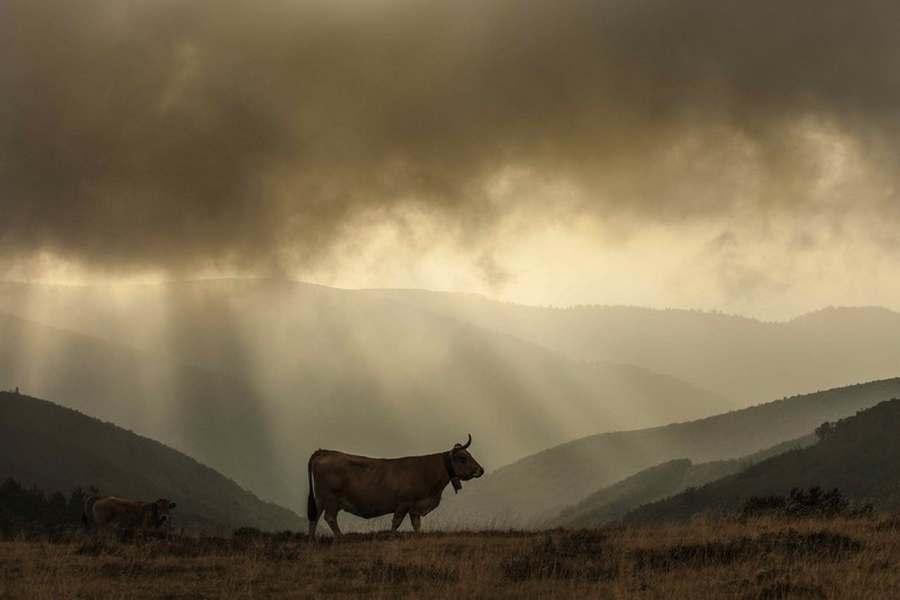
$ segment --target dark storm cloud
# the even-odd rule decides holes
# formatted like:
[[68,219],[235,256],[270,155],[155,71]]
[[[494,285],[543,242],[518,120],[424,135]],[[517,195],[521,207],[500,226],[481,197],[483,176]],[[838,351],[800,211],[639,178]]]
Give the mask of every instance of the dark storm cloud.
[[[816,210],[811,184],[823,174],[813,146],[796,141],[802,123],[823,124],[863,143],[867,164],[882,174],[896,172],[900,90],[900,4],[891,0],[854,2],[685,0],[379,2],[374,0],[236,2],[4,0],[0,12],[0,254],[6,258],[48,250],[98,267],[179,269],[212,263],[252,267],[321,258],[357,217],[372,209],[389,216],[410,205],[465,229],[467,223],[484,227],[502,215],[484,199],[487,184],[505,168],[526,169],[533,177],[566,180],[586,191],[582,211],[621,212],[640,220],[677,220],[723,213],[740,199],[763,211]],[[889,189],[867,205],[897,197]],[[765,182],[748,196],[747,179]],[[540,221],[541,206],[528,207]]]

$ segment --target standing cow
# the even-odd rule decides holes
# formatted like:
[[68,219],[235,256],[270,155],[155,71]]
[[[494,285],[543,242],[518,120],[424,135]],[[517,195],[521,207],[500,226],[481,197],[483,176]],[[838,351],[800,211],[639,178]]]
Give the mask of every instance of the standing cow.
[[396,531],[408,513],[414,531],[420,531],[421,518],[439,505],[444,488],[451,482],[456,492],[462,487],[460,482],[483,476],[484,470],[468,451],[472,440],[470,434],[465,445],[456,444],[451,450],[435,454],[391,459],[372,458],[321,449],[313,453],[308,464],[309,493],[308,502],[309,535],[314,539],[319,517],[324,513],[324,518],[336,536],[341,536],[336,514],[342,510],[366,519],[393,514],[392,531]]
[[101,497],[91,496],[85,499],[82,522],[86,529],[93,523],[96,527],[115,526],[122,528],[132,528],[155,529],[166,523],[170,512],[177,504],[167,499],[161,498],[154,502],[139,501],[109,496]]

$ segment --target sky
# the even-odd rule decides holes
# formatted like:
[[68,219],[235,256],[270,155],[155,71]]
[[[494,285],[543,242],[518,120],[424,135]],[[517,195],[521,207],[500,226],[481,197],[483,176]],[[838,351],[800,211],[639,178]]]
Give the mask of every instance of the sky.
[[828,305],[883,305],[900,310],[900,35],[900,4],[893,1],[567,0],[553,1],[282,0],[107,1],[4,0],[0,13],[0,278],[73,283],[232,276],[288,277],[343,287],[416,287],[474,292],[517,303],[564,305],[583,303],[694,307],[779,319]]

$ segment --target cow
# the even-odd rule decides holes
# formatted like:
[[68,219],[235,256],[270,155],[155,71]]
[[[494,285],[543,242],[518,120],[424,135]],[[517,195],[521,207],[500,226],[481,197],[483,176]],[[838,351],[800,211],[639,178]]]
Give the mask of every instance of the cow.
[[309,496],[307,513],[310,539],[315,539],[318,520],[322,514],[336,537],[342,535],[337,520],[337,513],[342,510],[366,519],[393,514],[391,531],[396,531],[408,513],[414,531],[419,532],[422,518],[439,505],[444,488],[451,482],[456,493],[462,488],[461,482],[484,475],[484,470],[468,451],[472,439],[470,434],[465,444],[455,444],[451,450],[434,454],[390,459],[371,458],[330,450],[319,449],[311,455],[308,465]]
[[89,496],[85,500],[82,518],[82,523],[87,530],[92,523],[98,528],[109,526],[115,526],[121,528],[130,528],[153,529],[163,526],[168,520],[169,512],[176,507],[176,503],[164,498],[151,502],[138,501],[110,496],[101,497]]

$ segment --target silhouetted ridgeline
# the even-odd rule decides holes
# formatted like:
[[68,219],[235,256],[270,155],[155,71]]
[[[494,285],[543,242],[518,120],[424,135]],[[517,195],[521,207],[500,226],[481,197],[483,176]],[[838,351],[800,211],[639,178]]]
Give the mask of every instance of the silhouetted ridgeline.
[[407,290],[374,290],[369,293],[536,342],[578,359],[629,364],[676,377],[739,402],[739,407],[758,403],[768,399],[840,386],[852,381],[867,381],[896,376],[900,358],[900,313],[880,307],[829,307],[783,322],[768,322],[716,312],[672,309],[661,310],[630,306],[579,306],[567,308],[534,307],[493,301],[477,295]]
[[634,475],[592,494],[576,505],[566,509],[547,523],[548,527],[562,526],[575,528],[596,527],[619,519],[629,512],[645,504],[674,495],[688,488],[702,485],[741,471],[758,462],[793,449],[804,447],[815,443],[816,437],[811,434],[738,459],[724,460],[695,464],[687,459],[677,459],[641,471]]
[[888,399],[900,396],[900,378],[855,385],[776,401],[695,421],[642,430],[606,433],[579,439],[522,459],[470,485],[471,493],[448,504],[459,514],[492,522],[529,526],[540,525],[566,507],[576,504],[591,494],[642,470],[673,459],[686,458],[696,463],[739,458],[812,433],[823,422],[843,418]]
[[624,518],[628,521],[677,520],[701,513],[737,513],[751,497],[786,496],[792,488],[812,488],[819,486],[827,491],[837,487],[847,498],[860,504],[871,503],[876,510],[897,511],[900,506],[900,400],[894,399],[865,410],[852,417],[840,420],[826,436],[813,446],[788,452],[761,462],[741,472],[696,489],[688,490],[673,497],[640,507]]
[[246,525],[268,530],[297,529],[305,527],[305,521],[289,510],[263,501],[213,470],[180,453],[157,442],[46,401],[3,391],[0,395],[0,478],[12,477],[26,486],[34,485],[47,490],[72,490],[78,487],[96,486],[102,493],[147,500],[168,496],[179,504],[174,517],[175,526],[227,530]]

